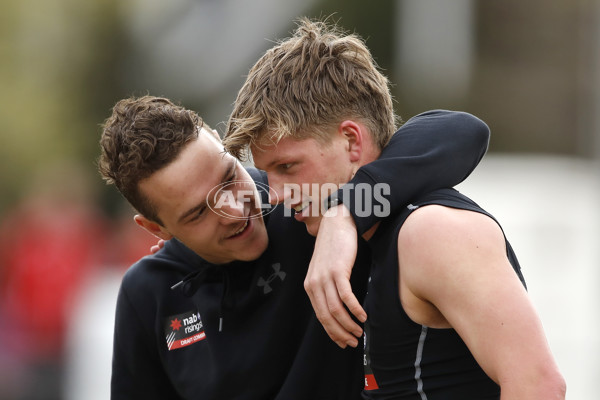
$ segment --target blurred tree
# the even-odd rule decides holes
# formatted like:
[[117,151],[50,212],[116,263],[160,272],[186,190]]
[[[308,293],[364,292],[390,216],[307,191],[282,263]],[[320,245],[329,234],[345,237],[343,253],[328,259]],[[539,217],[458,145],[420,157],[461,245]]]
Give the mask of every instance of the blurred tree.
[[[113,0],[86,2],[59,0],[50,3],[33,0],[6,0],[0,15],[0,137],[0,215],[19,199],[19,195],[36,170],[56,159],[75,159],[84,163],[100,182],[93,162],[98,156],[99,125],[119,98],[152,90],[152,94],[165,95],[194,107],[214,125],[227,116],[245,71],[261,54],[231,61],[228,57],[237,44],[245,48],[264,42],[260,52],[270,45],[263,38],[285,37],[293,28],[292,19],[267,9],[254,11],[279,22],[251,36],[227,30],[228,36],[216,35],[205,42],[199,57],[212,61],[202,68],[185,58],[165,57],[162,51],[150,57],[143,52],[156,49],[160,43],[168,49],[181,45],[185,55],[204,31],[230,22],[234,11],[222,5],[207,21],[212,23],[202,31],[187,13],[168,19],[168,27],[181,25],[184,16],[186,30],[165,39],[160,32],[149,37],[144,48],[133,44],[131,15],[140,15],[136,8],[148,8],[143,2],[124,3]],[[409,90],[413,77],[398,74],[399,32],[407,0],[383,0],[374,4],[354,0],[321,0],[310,4],[310,11],[300,14],[321,18],[329,16],[347,30],[358,34],[365,39],[377,62],[392,81],[397,111],[405,120],[418,112],[439,107],[467,110],[483,118],[493,129],[492,151],[525,151],[583,155],[598,154],[598,119],[593,99],[600,98],[600,76],[594,67],[600,58],[597,42],[600,13],[598,2],[587,0],[548,0],[485,2],[471,1],[474,25],[472,74],[466,93],[449,102],[437,94],[435,84],[429,84],[426,95]],[[195,67],[174,70],[190,71],[196,76],[213,76],[219,65],[234,65],[233,76],[215,89],[191,85],[191,77],[157,73],[161,66],[188,63]],[[116,214],[123,204],[116,192],[99,184],[101,203]],[[147,29],[166,24],[164,15],[158,11],[152,19],[136,21]],[[212,3],[190,1],[186,4],[202,11],[211,10]],[[428,15],[426,23],[430,24],[445,16]],[[210,42],[215,42],[210,57],[203,57]],[[190,93],[169,89],[180,86],[191,88]],[[274,25],[279,32],[285,23],[289,28],[276,35]],[[445,0],[422,0],[434,5]],[[191,41],[179,43],[181,35]]]
[[[376,3],[368,3],[357,1],[321,0],[309,15],[318,17],[331,16],[348,30],[355,31],[363,37],[380,65],[392,80],[397,112],[405,119],[433,107],[465,110],[478,115],[489,124],[493,132],[490,151],[550,153],[598,158],[600,154],[599,123],[600,75],[598,68],[600,57],[600,2],[587,0],[547,0],[487,2],[465,1],[469,6],[473,24],[472,34],[473,50],[469,82],[463,93],[452,98],[441,92],[444,88],[434,84],[441,79],[452,79],[452,74],[432,74],[424,87],[421,83],[414,89],[415,75],[401,73],[402,47],[403,35],[420,35],[445,28],[448,3],[444,0],[419,0],[428,6],[428,13],[418,16],[423,18],[417,31],[404,29],[400,24],[413,21],[405,14],[408,5],[414,5],[413,0],[388,0]],[[413,47],[415,42],[428,43],[417,37],[408,41]],[[442,65],[438,69],[451,68],[451,65]],[[436,50],[424,48],[424,52]]]
[[126,42],[122,41],[119,29],[117,2],[113,0],[97,2],[81,2],[74,0],[60,0],[52,2],[42,2],[31,0],[9,0],[3,3],[0,33],[0,84],[3,89],[0,93],[0,135],[3,145],[0,149],[0,213],[19,199],[19,194],[37,170],[53,160],[72,159],[83,161],[91,171],[95,168],[92,161],[97,153],[98,124],[118,95],[119,82],[115,78],[116,61]]
[[396,4],[397,0],[383,0],[373,3],[368,3],[358,0],[322,0],[311,10],[307,16],[315,18],[322,18],[329,17],[349,32],[355,32],[365,40],[379,66],[390,75],[393,67],[393,51],[394,37],[393,32]]
[[516,0],[509,0],[501,2],[478,2],[478,18],[477,43],[478,63],[473,83],[470,109],[484,118],[491,125],[493,133],[492,150],[586,155],[585,143],[594,133],[582,130],[579,125],[586,109],[582,107],[583,94],[578,81],[586,72],[587,56],[592,49],[585,48],[584,33],[592,27],[585,24],[582,16],[593,13],[594,3],[586,0],[565,1],[561,0],[535,0],[524,2]]

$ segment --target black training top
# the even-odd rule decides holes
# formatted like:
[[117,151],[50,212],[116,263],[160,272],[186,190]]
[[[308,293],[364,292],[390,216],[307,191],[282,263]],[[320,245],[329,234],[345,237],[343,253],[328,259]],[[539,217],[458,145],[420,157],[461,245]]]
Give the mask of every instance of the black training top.
[[[209,264],[175,239],[171,240],[158,253],[144,257],[131,267],[124,276],[117,302],[111,389],[111,399],[204,399],[348,400],[359,399],[363,385],[362,348],[341,350],[329,338],[315,316],[303,285],[314,243],[304,225],[285,215],[280,205],[265,217],[270,247],[257,261],[218,265]],[[482,121],[464,112],[434,111],[412,118],[398,131],[378,160],[360,169],[352,183],[386,182],[395,169],[397,177],[391,181],[390,212],[397,212],[411,199],[427,190],[458,184],[473,170],[487,149],[490,131]],[[354,292],[361,302],[364,297],[371,258],[365,245],[360,251],[352,276]],[[267,184],[265,174],[251,169],[251,175],[258,182]],[[355,192],[350,189],[343,200],[352,205]],[[393,185],[400,181],[401,189]],[[170,287],[184,281],[175,288]]]
[[[454,329],[436,329],[415,323],[405,312],[399,299],[398,276],[398,235],[402,225],[411,212],[421,206],[435,204],[478,212],[492,217],[471,200],[452,189],[443,189],[431,193],[412,203],[397,217],[383,222],[369,242],[374,257],[365,305],[368,318],[365,328],[365,386],[364,399],[406,399],[427,400],[499,399],[501,389],[484,372],[473,357],[466,345]],[[521,281],[525,284],[518,262],[510,244],[506,241],[508,259]]]
[[[215,266],[207,263],[178,241],[172,239],[158,254],[141,259],[125,275],[118,299],[112,385],[112,399],[308,399],[318,392],[323,399],[359,398],[362,371],[356,360],[361,356],[361,349],[339,349],[327,336],[314,315],[303,285],[314,239],[307,234],[305,226],[290,218],[283,218],[281,206],[266,217],[270,244],[267,251],[256,261]],[[368,277],[356,275],[355,279],[365,283]],[[364,286],[355,288],[359,295],[364,295]],[[170,287],[183,280],[183,284],[174,289]]]

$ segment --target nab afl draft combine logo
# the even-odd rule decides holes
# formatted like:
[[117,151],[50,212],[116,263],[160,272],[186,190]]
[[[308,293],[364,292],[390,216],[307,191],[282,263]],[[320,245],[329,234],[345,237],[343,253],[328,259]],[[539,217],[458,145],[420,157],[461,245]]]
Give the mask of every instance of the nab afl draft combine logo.
[[164,327],[165,331],[166,343],[169,350],[173,350],[191,345],[206,338],[206,336],[199,312],[190,311],[188,312],[171,316],[165,319]]
[[[211,189],[207,195],[207,204],[211,211],[223,217],[242,220],[259,218],[272,212],[276,208],[268,203],[262,203],[259,192],[255,189],[269,193],[269,186],[259,182],[248,181],[244,180],[234,180],[219,184]],[[241,206],[250,208],[250,214],[236,215],[232,213],[232,208],[238,208]]]

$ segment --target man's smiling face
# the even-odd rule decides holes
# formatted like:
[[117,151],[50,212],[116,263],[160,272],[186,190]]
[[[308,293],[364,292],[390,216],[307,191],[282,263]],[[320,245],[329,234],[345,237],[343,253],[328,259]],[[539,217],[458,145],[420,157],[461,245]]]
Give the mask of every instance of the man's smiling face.
[[157,224],[142,217],[136,217],[139,224],[157,236],[167,240],[174,236],[207,261],[217,264],[227,263],[236,260],[249,261],[257,258],[267,249],[268,239],[254,181],[238,161],[230,155],[224,152],[220,141],[209,131],[202,129],[197,140],[190,141],[174,161],[140,182],[139,186],[142,193],[146,195],[156,209],[162,225]]

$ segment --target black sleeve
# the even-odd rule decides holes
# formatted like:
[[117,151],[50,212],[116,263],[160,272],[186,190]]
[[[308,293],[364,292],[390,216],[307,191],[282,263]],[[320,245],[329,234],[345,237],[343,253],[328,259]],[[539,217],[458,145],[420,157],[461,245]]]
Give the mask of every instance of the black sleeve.
[[123,284],[118,294],[115,324],[113,350],[111,386],[111,400],[150,400],[175,399],[179,398],[172,387],[163,370],[157,353],[151,344],[148,333],[140,319],[137,312],[131,303]]
[[482,120],[468,113],[442,110],[434,110],[417,115],[406,122],[394,135],[377,160],[361,167],[350,182],[342,187],[331,198],[336,197],[348,207],[356,224],[360,236],[385,216],[396,213],[414,198],[432,190],[454,186],[461,182],[473,171],[487,151],[490,134],[489,128]]

